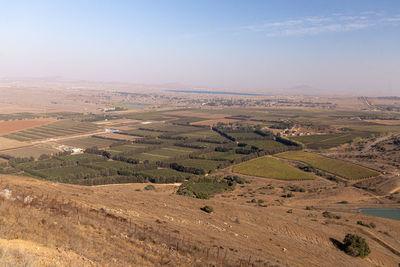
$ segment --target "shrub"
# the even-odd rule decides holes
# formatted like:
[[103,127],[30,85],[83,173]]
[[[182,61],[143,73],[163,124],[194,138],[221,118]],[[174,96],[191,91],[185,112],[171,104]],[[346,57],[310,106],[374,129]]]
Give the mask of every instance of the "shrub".
[[237,182],[233,182],[226,178],[222,179],[210,178],[201,178],[199,179],[191,179],[183,183],[179,188],[177,192],[178,195],[182,195],[192,197],[203,199],[208,199],[216,194],[218,194],[234,190]]
[[207,213],[212,213],[214,210],[212,206],[210,206],[206,205],[206,206],[200,208],[201,210]]
[[340,216],[327,211],[325,211],[322,213],[323,217],[331,219],[339,219],[342,217]]
[[365,227],[372,228],[376,228],[376,224],[374,223],[373,222],[368,224],[363,222],[364,221],[357,221],[357,224]]
[[152,185],[148,185],[143,189],[148,190],[155,190],[155,187]]
[[351,256],[364,258],[365,257],[371,252],[369,247],[365,239],[357,235],[351,234],[347,234],[344,239],[343,242],[344,251]]

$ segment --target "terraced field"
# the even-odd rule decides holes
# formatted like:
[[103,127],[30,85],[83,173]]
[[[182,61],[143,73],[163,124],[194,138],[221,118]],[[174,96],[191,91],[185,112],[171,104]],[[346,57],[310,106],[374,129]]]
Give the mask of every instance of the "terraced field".
[[319,155],[318,154],[301,151],[289,151],[276,155],[279,157],[291,160],[300,161],[308,164],[316,168],[342,177],[347,179],[352,180],[367,178],[377,176],[381,174],[376,171],[348,162],[340,160],[330,158]]
[[233,166],[233,172],[246,175],[262,177],[275,179],[286,180],[309,180],[314,179],[317,177],[310,173],[304,172],[283,162],[282,161],[269,156],[264,157],[255,159]]

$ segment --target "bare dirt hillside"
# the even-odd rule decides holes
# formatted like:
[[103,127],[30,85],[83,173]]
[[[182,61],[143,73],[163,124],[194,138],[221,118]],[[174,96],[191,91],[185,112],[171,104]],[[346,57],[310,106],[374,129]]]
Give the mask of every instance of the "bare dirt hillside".
[[[341,187],[324,180],[297,182],[308,190],[289,199],[281,198],[281,194],[290,183],[258,178],[252,179],[252,183],[239,186],[235,191],[218,196],[210,200],[193,199],[173,194],[179,185],[155,185],[156,191],[144,191],[145,184],[129,184],[88,187],[60,184],[23,177],[1,175],[0,180],[0,246],[6,262],[12,260],[40,265],[42,259],[45,264],[95,266],[105,265],[114,266],[203,266],[209,264],[231,266],[397,266],[400,261],[400,222],[393,220],[367,216],[351,211],[362,205],[373,205],[379,201],[375,196],[353,187]],[[367,258],[363,259],[348,256],[337,247],[347,233],[355,233],[365,238],[369,244],[372,252]],[[358,220],[376,223],[376,229],[356,225]],[[326,210],[340,216],[340,219],[328,219],[321,215]],[[199,210],[204,204],[213,206],[214,212],[209,214]],[[347,205],[337,203],[344,200],[349,201]],[[252,201],[261,199],[263,204]]]

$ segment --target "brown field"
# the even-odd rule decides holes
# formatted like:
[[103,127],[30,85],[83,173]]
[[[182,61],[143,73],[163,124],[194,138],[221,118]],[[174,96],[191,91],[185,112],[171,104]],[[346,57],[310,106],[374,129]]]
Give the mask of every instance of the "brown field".
[[46,119],[47,120],[41,119],[33,119],[31,120],[25,120],[5,121],[0,121],[0,134],[6,134],[12,132],[21,130],[38,126],[51,123],[52,122],[54,122],[54,120],[50,120]]
[[55,149],[47,148],[39,145],[37,146],[33,146],[20,148],[8,150],[1,153],[15,157],[31,157],[38,158],[40,155],[45,154],[53,154],[59,152],[59,151]]
[[202,121],[191,123],[193,125],[198,125],[211,126],[215,125],[220,122],[223,123],[231,123],[239,121],[240,120],[230,119],[218,119],[214,120],[208,120]]
[[127,140],[131,141],[136,140],[141,138],[141,137],[125,135],[113,133],[107,133],[102,135],[100,135],[108,138],[110,138],[122,140]]
[[20,147],[25,145],[27,145],[23,143],[15,140],[13,140],[6,138],[0,136],[0,150],[10,149]]

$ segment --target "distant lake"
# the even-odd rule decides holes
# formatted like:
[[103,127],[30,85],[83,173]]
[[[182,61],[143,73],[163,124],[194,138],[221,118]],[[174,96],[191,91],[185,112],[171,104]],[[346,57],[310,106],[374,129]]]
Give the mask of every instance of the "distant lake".
[[185,93],[189,93],[206,94],[218,94],[231,95],[235,95],[252,96],[261,96],[262,94],[249,93],[239,92],[234,92],[216,91],[208,91],[184,90],[167,90],[168,92]]
[[124,106],[133,107],[141,108],[146,106],[147,105],[139,104],[123,104]]
[[364,214],[381,217],[398,220],[400,220],[400,209],[392,208],[375,208],[373,209],[360,209],[359,211]]

